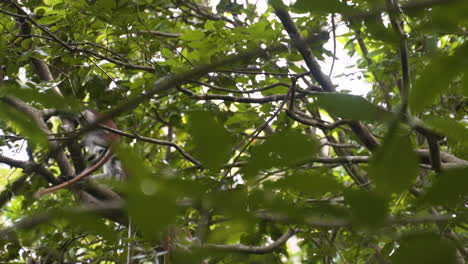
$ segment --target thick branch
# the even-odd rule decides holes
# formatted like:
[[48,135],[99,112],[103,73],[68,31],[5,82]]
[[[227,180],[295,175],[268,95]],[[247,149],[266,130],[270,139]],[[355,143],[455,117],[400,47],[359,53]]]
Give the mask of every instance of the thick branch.
[[335,88],[329,77],[322,72],[320,66],[315,58],[312,53],[307,43],[300,33],[299,29],[297,27],[289,14],[287,10],[280,7],[275,7],[275,12],[278,17],[281,21],[284,27],[288,33],[291,40],[302,56],[312,75],[322,87],[326,91],[335,91]]
[[51,172],[44,167],[39,164],[29,161],[25,161],[17,160],[4,156],[0,154],[0,163],[3,163],[15,168],[21,168],[26,173],[32,173],[30,172],[36,173],[44,177],[47,181],[52,183],[54,184],[58,183],[58,182]]
[[[260,219],[279,223],[292,224],[300,222],[314,227],[321,228],[352,227],[354,223],[350,219],[346,218],[340,218],[318,217],[315,216],[301,219],[299,219],[285,215],[273,213],[265,211],[260,211],[255,215]],[[385,220],[386,225],[395,225],[399,226],[419,224],[436,223],[451,221],[455,221],[462,222],[466,220],[466,217],[462,216],[444,215],[425,215],[427,216],[395,217],[387,217]]]
[[[335,88],[330,78],[324,74],[306,42],[301,35],[299,30],[286,9],[275,5],[275,12],[281,21],[284,27],[288,33],[292,41],[301,54],[311,73],[324,90],[328,92],[334,92]],[[350,121],[350,127],[366,148],[372,151],[378,147],[379,143],[377,139],[370,133],[368,128],[359,121]]]
[[[43,120],[43,117],[41,116],[41,112],[31,106],[16,98],[10,96],[0,98],[0,100],[14,108],[18,111],[23,113],[30,117],[36,124],[37,127],[46,135],[50,135],[51,133],[47,125]],[[64,151],[58,143],[54,141],[48,141],[50,150],[58,165],[63,175],[71,176],[74,175],[74,171],[66,156]]]

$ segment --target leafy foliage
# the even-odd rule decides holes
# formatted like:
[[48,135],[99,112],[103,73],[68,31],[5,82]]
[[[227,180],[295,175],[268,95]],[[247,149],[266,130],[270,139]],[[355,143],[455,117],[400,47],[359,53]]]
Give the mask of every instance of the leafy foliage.
[[[300,0],[292,1],[120,0],[4,0],[0,7],[0,263],[423,263],[465,263],[468,258],[467,211],[468,140],[467,115],[468,78],[467,1]],[[89,126],[75,123],[81,109],[93,108],[113,118],[123,137],[113,149],[129,179],[124,182],[94,179],[38,199],[34,195],[37,190],[64,181],[88,164],[78,143]]]

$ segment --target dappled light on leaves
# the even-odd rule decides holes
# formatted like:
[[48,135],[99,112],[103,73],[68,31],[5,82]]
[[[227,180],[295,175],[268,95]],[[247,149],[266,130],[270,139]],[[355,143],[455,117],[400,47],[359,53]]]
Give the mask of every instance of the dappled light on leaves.
[[[468,258],[466,245],[468,152],[467,113],[468,78],[467,1],[423,0],[419,1],[363,0],[218,0],[132,0],[9,0],[0,2],[0,263],[190,264],[309,263],[331,264],[462,263]],[[42,190],[54,190],[66,187],[38,198]],[[89,112],[96,118],[88,121]]]

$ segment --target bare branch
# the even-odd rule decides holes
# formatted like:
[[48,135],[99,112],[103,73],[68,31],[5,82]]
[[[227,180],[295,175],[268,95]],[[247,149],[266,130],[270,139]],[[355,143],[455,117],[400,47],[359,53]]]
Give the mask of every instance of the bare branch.
[[183,35],[182,33],[172,33],[159,31],[151,30],[145,31],[141,30],[143,31],[138,31],[139,34],[149,34],[160,37],[177,38]]
[[216,90],[232,93],[242,94],[246,94],[264,91],[279,86],[281,86],[289,88],[290,86],[289,84],[281,82],[276,83],[263,87],[254,89],[244,90],[237,90],[229,89],[221,87],[211,84],[199,81],[192,81],[190,82],[205,86],[211,89]]
[[285,99],[287,95],[275,95],[265,96],[261,98],[238,97],[226,95],[212,94],[199,95],[187,89],[180,87],[176,87],[178,90],[187,95],[188,95],[193,98],[199,100],[220,100],[232,102],[247,103],[255,103],[262,104],[277,101],[281,101]]
[[120,130],[108,127],[103,125],[99,125],[100,128],[104,129],[116,134],[127,137],[136,139],[142,141],[160,145],[168,146],[173,147],[182,155],[188,160],[194,164],[198,166],[202,167],[202,164],[189,154],[181,147],[177,144],[173,142],[162,140],[155,139],[142,136],[136,134],[132,134],[124,132]]
[[335,88],[329,77],[322,72],[320,66],[315,58],[312,53],[305,39],[301,35],[299,30],[292,19],[287,10],[276,6],[274,6],[276,14],[281,21],[284,27],[290,36],[291,40],[302,56],[312,75],[322,87],[326,91],[335,91]]

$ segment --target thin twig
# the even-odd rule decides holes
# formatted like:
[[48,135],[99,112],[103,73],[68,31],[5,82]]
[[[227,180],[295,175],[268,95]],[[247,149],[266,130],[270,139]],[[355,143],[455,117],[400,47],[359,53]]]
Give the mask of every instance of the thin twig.
[[184,149],[177,144],[173,142],[162,140],[155,139],[142,136],[135,134],[126,133],[126,132],[116,129],[108,127],[103,125],[99,125],[99,127],[103,129],[119,135],[135,139],[142,141],[160,145],[168,146],[173,147],[182,155],[188,160],[194,164],[198,166],[202,166],[203,165],[184,150]]

